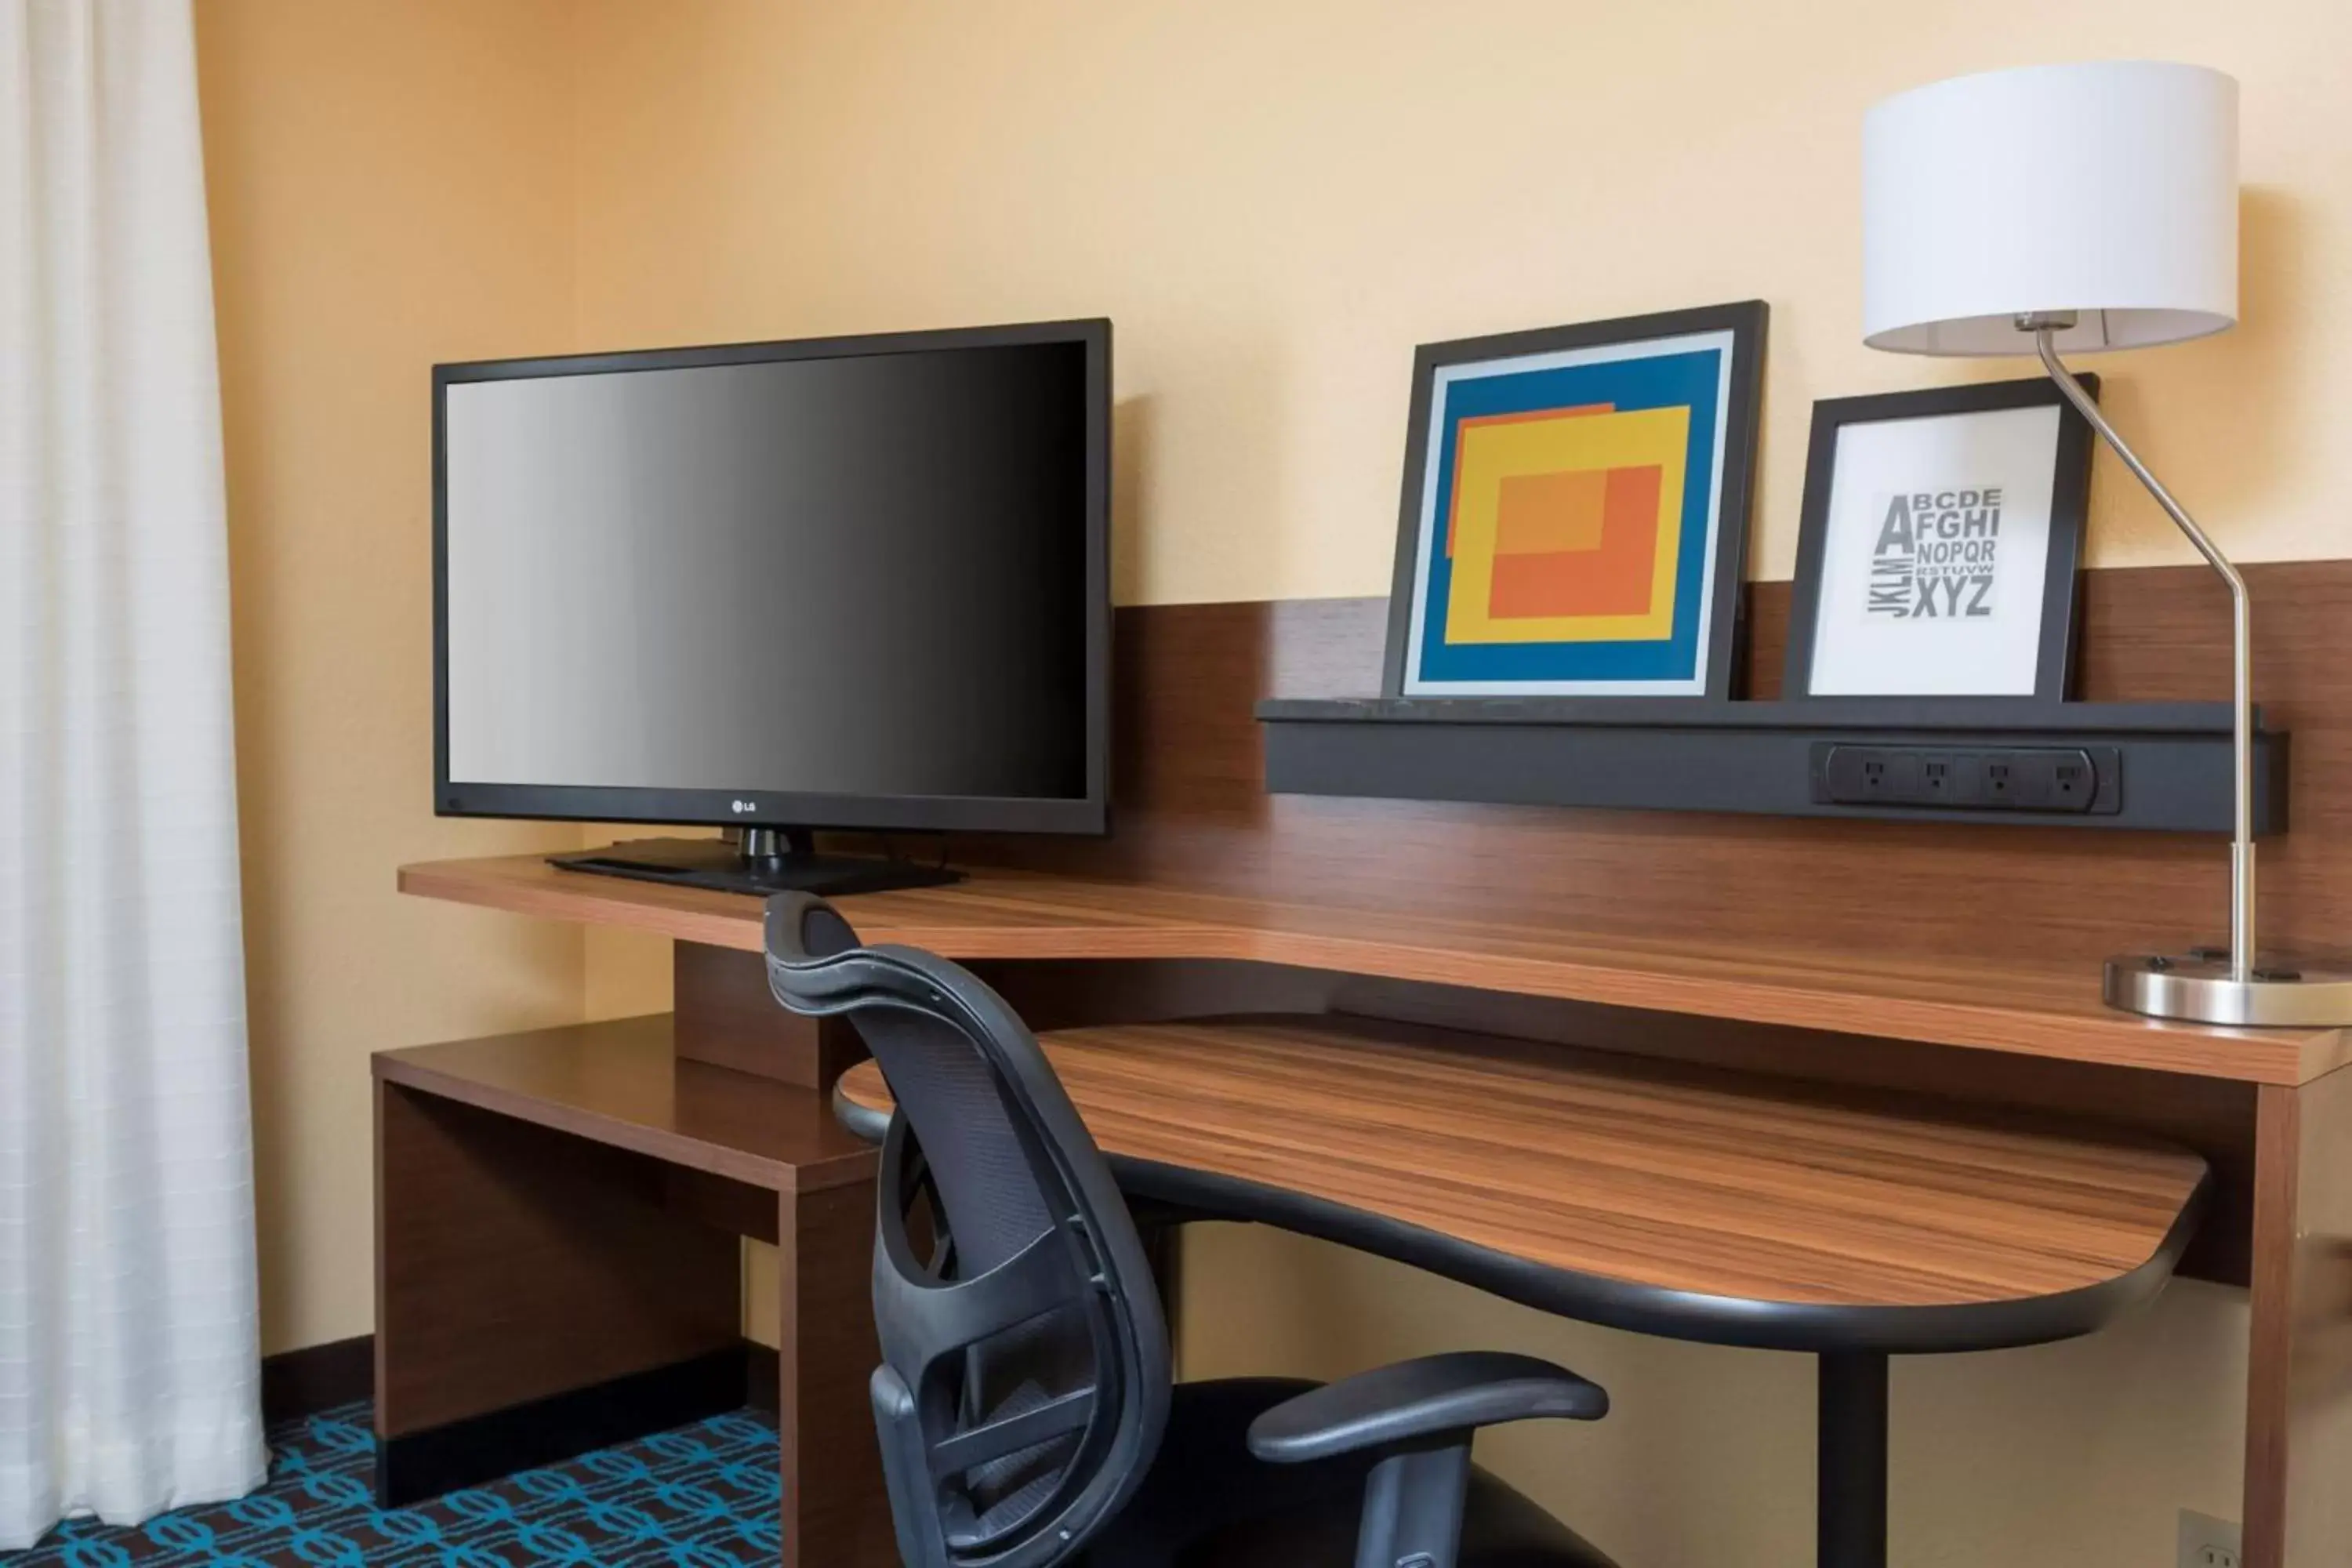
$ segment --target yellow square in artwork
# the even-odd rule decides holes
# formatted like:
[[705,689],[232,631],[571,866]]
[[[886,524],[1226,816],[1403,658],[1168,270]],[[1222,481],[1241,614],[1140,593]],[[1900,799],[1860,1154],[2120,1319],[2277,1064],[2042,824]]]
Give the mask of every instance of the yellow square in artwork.
[[[1646,410],[1465,420],[1457,432],[1453,494],[1453,568],[1447,605],[1445,640],[1450,643],[1662,641],[1672,637],[1690,410],[1685,405]],[[1538,542],[1503,536],[1526,525],[1505,523],[1505,482],[1550,478],[1565,500],[1620,468],[1658,469],[1656,525],[1646,610],[1632,614],[1562,616],[1498,616],[1492,611],[1497,564]],[[1581,541],[1546,541],[1554,551],[1578,549]],[[1574,505],[1553,513],[1563,518],[1578,518],[1586,509]],[[1594,482],[1564,478],[1594,475]]]

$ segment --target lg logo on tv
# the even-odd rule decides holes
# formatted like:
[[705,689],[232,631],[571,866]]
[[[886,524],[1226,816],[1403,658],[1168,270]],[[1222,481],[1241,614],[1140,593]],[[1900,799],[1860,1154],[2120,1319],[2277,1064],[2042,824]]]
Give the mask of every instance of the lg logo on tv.
[[731,811],[738,815],[753,812],[758,809],[756,802],[738,799],[730,802]]

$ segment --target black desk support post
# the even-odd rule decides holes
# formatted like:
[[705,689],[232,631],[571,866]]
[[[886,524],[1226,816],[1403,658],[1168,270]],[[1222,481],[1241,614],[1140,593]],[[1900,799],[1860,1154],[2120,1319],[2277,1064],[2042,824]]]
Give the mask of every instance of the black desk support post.
[[1888,1358],[1883,1352],[1850,1351],[1821,1354],[1818,1360],[1817,1568],[1885,1568],[1887,1561]]

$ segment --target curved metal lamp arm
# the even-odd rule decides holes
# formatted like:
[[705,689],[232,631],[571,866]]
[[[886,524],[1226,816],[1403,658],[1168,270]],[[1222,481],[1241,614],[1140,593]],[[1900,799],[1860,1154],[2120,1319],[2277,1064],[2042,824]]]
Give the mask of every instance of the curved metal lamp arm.
[[2064,395],[2144,486],[2229,587],[2233,606],[2233,826],[2230,941],[2230,979],[2242,984],[2251,980],[2256,959],[2255,919],[2256,868],[2252,829],[2253,788],[2251,626],[2250,595],[2241,574],[2112,426],[2056,353],[2053,334],[2075,324],[2073,315],[2050,314],[2020,316],[2018,328],[2033,332],[2040,362]]

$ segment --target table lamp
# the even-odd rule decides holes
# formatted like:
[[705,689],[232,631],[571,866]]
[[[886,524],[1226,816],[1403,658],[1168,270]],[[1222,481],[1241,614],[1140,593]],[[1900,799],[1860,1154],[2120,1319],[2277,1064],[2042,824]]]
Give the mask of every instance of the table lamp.
[[2099,352],[2175,342],[2228,330],[2237,320],[2237,85],[2230,76],[2202,67],[2155,62],[2104,62],[2010,69],[1940,81],[1889,98],[1869,110],[1864,132],[1864,337],[1870,347],[1894,352],[1958,356],[2036,355],[2053,381],[2227,584],[2233,603],[2233,825],[2229,948],[2113,958],[2105,967],[2105,997],[2111,1005],[2146,1015],[2224,1025],[2352,1026],[2352,976],[2261,954],[2256,944],[2256,854],[2252,837],[2252,724],[2250,599],[2242,575],[2107,421],[2060,359],[2061,351]]

